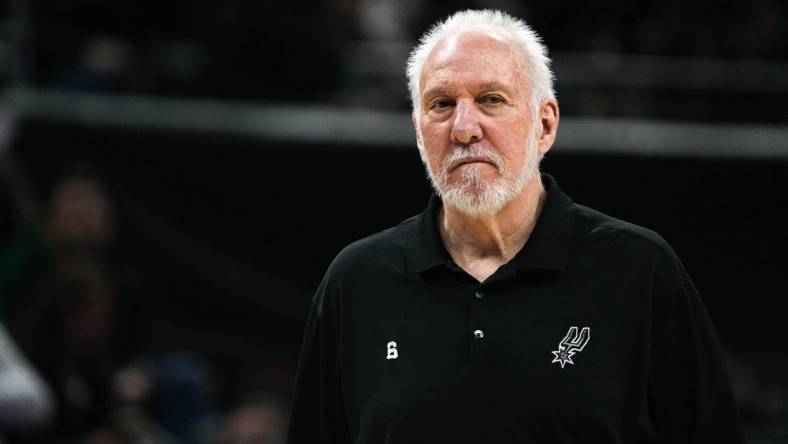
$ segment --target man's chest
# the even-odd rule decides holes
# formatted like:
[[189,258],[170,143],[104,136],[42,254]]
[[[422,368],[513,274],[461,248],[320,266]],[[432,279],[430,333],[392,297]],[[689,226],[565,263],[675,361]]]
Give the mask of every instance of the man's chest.
[[569,421],[589,424],[604,423],[611,416],[625,416],[644,394],[649,334],[648,307],[643,304],[642,290],[626,282],[602,281],[579,282],[533,275],[528,279],[514,279],[494,285],[483,285],[460,279],[441,279],[388,283],[389,288],[400,287],[401,295],[392,295],[390,291],[381,291],[378,299],[357,300],[346,310],[343,322],[342,369],[346,398],[350,415],[358,415],[358,422],[371,421],[389,425],[415,416],[424,417],[458,408],[471,409],[486,405],[505,409],[499,414],[516,421]]

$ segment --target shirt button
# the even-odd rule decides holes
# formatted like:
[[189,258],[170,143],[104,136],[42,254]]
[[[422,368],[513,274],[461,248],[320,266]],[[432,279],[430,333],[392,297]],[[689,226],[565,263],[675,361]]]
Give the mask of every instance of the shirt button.
[[475,298],[477,299],[481,299],[485,296],[484,295],[481,291],[476,291],[475,294]]
[[474,336],[474,338],[478,340],[483,338],[484,336],[484,332],[481,330],[478,329],[473,332]]

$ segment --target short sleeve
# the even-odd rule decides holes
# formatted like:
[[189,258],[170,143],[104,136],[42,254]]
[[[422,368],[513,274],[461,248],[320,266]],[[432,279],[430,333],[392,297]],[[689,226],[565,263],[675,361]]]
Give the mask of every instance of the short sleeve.
[[699,294],[683,266],[671,250],[659,266],[655,274],[653,309],[651,363],[649,379],[649,393],[653,418],[659,444],[692,443],[736,444],[745,442],[721,346]]
[[336,294],[327,275],[322,281],[315,295],[304,335],[293,394],[287,444],[343,444],[351,442],[342,399],[340,377],[340,348],[341,338],[340,315],[338,308]]

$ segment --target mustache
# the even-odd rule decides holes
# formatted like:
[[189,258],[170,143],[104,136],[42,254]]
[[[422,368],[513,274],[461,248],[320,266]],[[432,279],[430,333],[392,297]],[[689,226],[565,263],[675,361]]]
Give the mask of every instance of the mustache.
[[492,164],[499,170],[502,168],[503,160],[498,153],[491,149],[485,147],[479,144],[475,144],[468,147],[456,147],[454,151],[443,161],[443,173],[447,173],[461,164],[470,160],[480,160],[488,162]]

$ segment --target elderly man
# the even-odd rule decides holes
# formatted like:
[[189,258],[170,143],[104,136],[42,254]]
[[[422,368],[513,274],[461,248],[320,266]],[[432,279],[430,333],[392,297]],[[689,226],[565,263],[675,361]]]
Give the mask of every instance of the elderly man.
[[658,234],[571,202],[549,175],[539,175],[539,161],[555,141],[559,118],[546,51],[536,34],[523,22],[497,11],[464,11],[431,28],[411,54],[407,70],[419,151],[436,193],[422,214],[347,247],[335,258],[317,292],[307,328],[295,388],[289,435],[289,444],[340,443],[739,443],[743,440],[718,341],[696,290],[676,255]]

